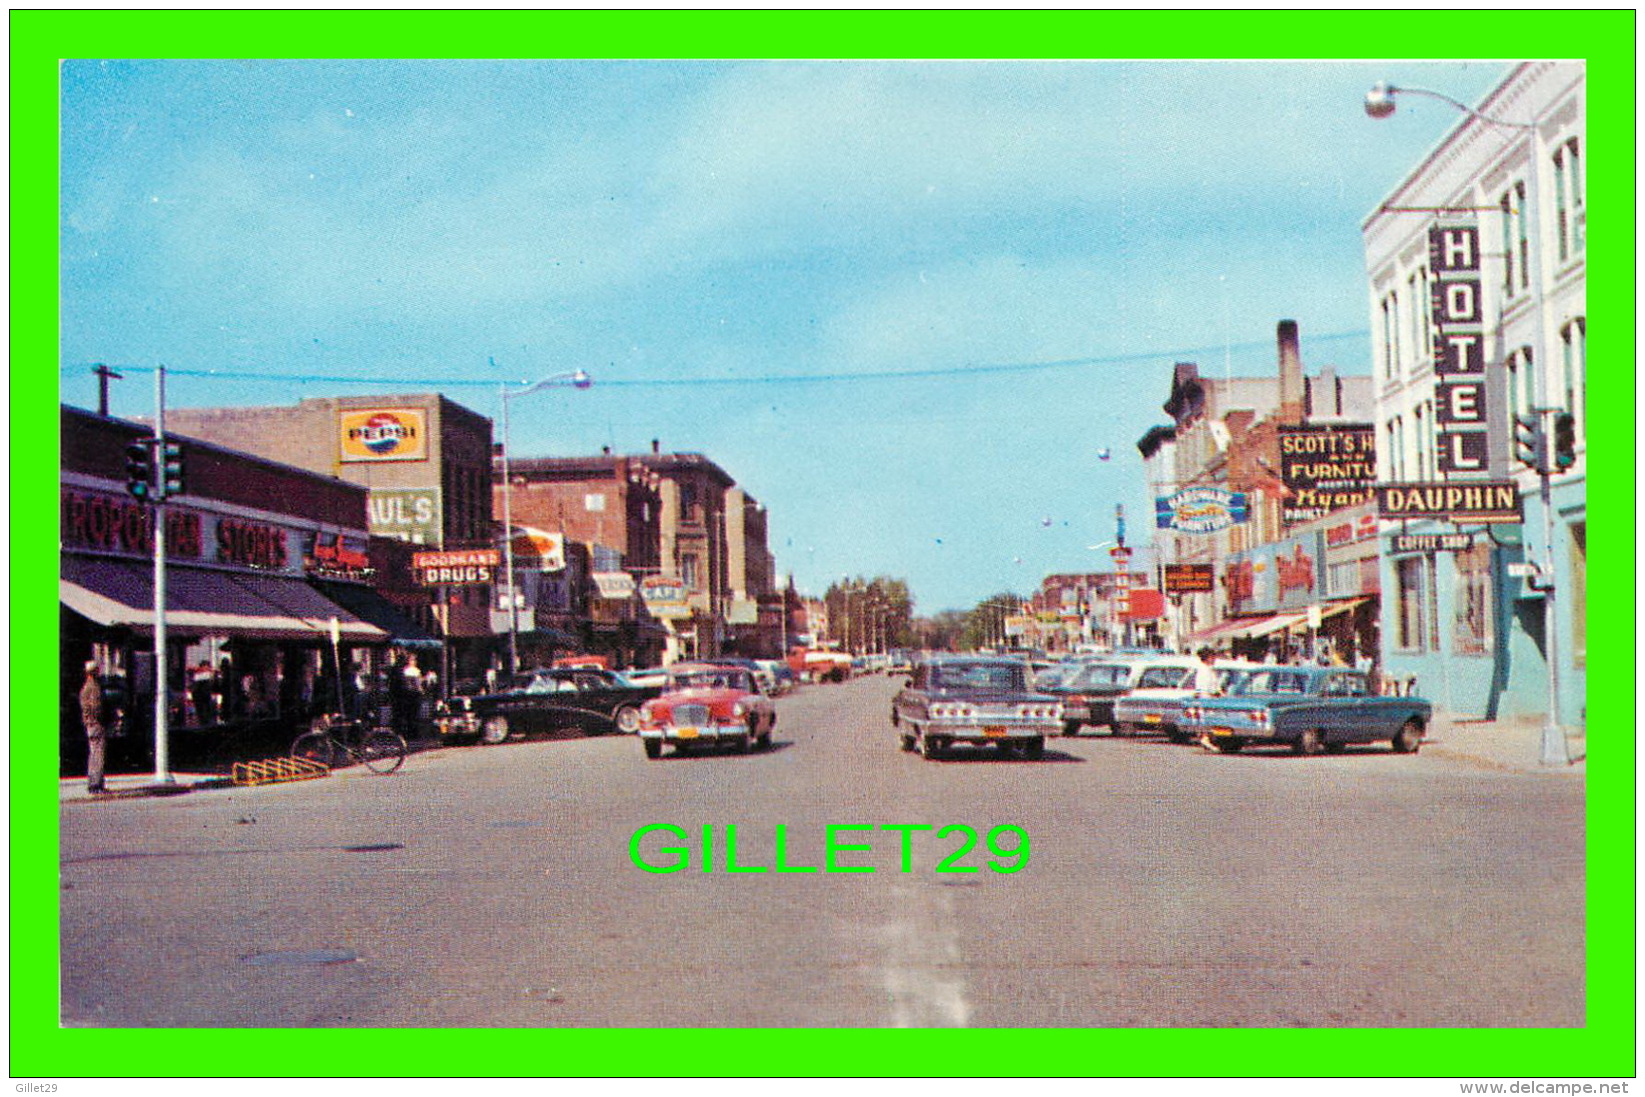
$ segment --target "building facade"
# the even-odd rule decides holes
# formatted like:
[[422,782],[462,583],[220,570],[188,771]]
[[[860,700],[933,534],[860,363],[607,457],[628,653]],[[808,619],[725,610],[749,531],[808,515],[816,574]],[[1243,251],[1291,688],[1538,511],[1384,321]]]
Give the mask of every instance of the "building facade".
[[[413,649],[432,640],[375,591],[365,488],[169,431],[166,437],[183,449],[183,490],[158,507],[128,493],[127,448],[152,434],[148,426],[63,406],[61,410],[60,535],[62,754],[66,770],[82,765],[86,748],[74,702],[87,662],[96,664],[118,716],[115,764],[139,768],[150,759],[157,682],[163,682],[168,723],[178,762],[243,754],[284,741],[310,716],[360,704],[360,686],[386,669],[393,649]],[[164,526],[166,659],[156,675],[154,557],[157,526]]]
[[[372,536],[399,540],[425,550],[495,549],[491,485],[492,421],[436,393],[406,395],[310,398],[291,406],[271,406],[167,409],[167,428],[251,454],[282,462],[367,489],[368,531]],[[490,609],[494,595],[489,584],[465,584],[426,589],[425,600],[452,657],[444,677],[470,679],[482,673],[494,646]]]
[[[1342,376],[1329,366],[1310,376],[1302,364],[1298,326],[1288,319],[1277,326],[1277,374],[1273,377],[1205,377],[1194,363],[1178,363],[1164,408],[1172,422],[1152,428],[1138,442],[1151,488],[1161,504],[1154,534],[1160,553],[1160,587],[1168,597],[1162,631],[1165,644],[1183,650],[1212,646],[1251,656],[1317,657],[1328,651],[1353,662],[1376,650],[1380,600],[1376,570],[1360,562],[1376,548],[1366,524],[1371,463],[1361,445],[1370,434],[1374,402],[1371,377]],[[1335,460],[1292,460],[1292,452],[1316,447],[1336,449]],[[1181,586],[1173,582],[1168,570],[1180,571]]]
[[[1401,483],[1514,481],[1522,498],[1523,522],[1486,524],[1428,519],[1384,523],[1381,580],[1388,597],[1382,647],[1387,669],[1460,717],[1491,718],[1547,714],[1550,653],[1557,669],[1560,723],[1585,726],[1586,519],[1585,80],[1580,63],[1535,62],[1517,67],[1463,120],[1391,192],[1363,224],[1375,362],[1380,480]],[[1450,256],[1429,251],[1434,228],[1463,229],[1456,241],[1478,240],[1471,282],[1479,286],[1474,349],[1460,357],[1446,332],[1448,294],[1435,292]],[[1515,457],[1515,418],[1534,420],[1550,433],[1559,415],[1570,415],[1570,461],[1550,474],[1545,498],[1540,473]],[[1466,429],[1481,441],[1473,468],[1456,436]],[[1552,574],[1530,582],[1523,573],[1529,563],[1542,572],[1551,557]],[[1458,376],[1470,381],[1467,401],[1454,397]],[[1536,462],[1551,464],[1546,444]],[[1551,581],[1554,613],[1547,614]]]

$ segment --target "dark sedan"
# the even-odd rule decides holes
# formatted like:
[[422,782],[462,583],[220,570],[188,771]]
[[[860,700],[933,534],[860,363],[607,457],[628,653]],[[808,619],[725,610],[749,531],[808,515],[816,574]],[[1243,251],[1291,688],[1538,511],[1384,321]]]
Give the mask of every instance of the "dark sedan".
[[1416,697],[1385,697],[1372,695],[1366,674],[1351,669],[1279,666],[1262,668],[1249,674],[1227,696],[1196,699],[1185,709],[1183,731],[1200,736],[1215,749],[1230,754],[1252,745],[1285,745],[1302,755],[1341,751],[1347,744],[1386,741],[1399,753],[1416,753],[1433,713],[1430,702]]
[[440,706],[435,723],[441,738],[501,743],[512,736],[578,730],[586,734],[634,733],[638,730],[641,704],[661,694],[661,686],[638,686],[613,671],[596,668],[542,668],[518,677],[511,688],[488,694],[455,697]]
[[917,664],[907,684],[894,698],[891,719],[904,751],[918,751],[927,758],[938,757],[956,743],[974,746],[994,745],[1002,753],[1018,753],[1033,760],[1042,756],[1045,738],[1061,727],[1062,708],[1054,697],[1035,691],[1029,681],[1029,665],[1021,660],[996,657],[948,657]]

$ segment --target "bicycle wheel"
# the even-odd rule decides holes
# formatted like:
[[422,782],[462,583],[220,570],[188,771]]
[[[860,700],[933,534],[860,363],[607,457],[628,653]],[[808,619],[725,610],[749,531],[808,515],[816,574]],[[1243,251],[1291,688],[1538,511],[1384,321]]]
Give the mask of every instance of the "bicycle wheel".
[[330,767],[334,764],[334,743],[326,731],[315,730],[300,735],[294,742],[290,752],[292,758],[313,762]]
[[379,730],[370,733],[363,739],[359,751],[360,756],[370,771],[381,774],[391,773],[401,766],[407,751],[407,745],[402,737],[392,732]]

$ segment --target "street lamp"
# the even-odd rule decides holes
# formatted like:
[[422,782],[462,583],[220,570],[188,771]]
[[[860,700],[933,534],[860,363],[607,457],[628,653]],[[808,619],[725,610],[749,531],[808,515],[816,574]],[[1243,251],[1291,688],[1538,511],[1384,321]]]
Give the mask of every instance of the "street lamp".
[[[510,392],[505,381],[499,388],[503,432],[502,447],[504,523],[504,546],[509,623],[510,677],[517,675],[519,668],[518,643],[518,603],[512,545],[511,480],[509,460],[509,401],[550,387],[569,386],[579,389],[588,389],[592,384],[592,378],[586,371],[579,369],[571,372],[553,375],[534,382],[519,381],[514,383],[523,386]],[[495,368],[496,364],[493,357],[490,364]]]
[[[1541,761],[1545,766],[1570,764],[1566,742],[1559,718],[1558,631],[1555,612],[1554,569],[1554,519],[1549,460],[1545,447],[1538,466],[1544,522],[1544,536],[1542,574],[1544,602],[1544,641],[1548,671],[1548,707],[1541,744]],[[1530,145],[1526,176],[1527,218],[1541,234],[1541,210],[1538,183],[1540,160],[1537,147],[1537,122],[1515,122],[1486,115],[1445,94],[1427,89],[1397,86],[1378,81],[1365,96],[1364,109],[1371,119],[1382,119],[1394,114],[1396,95],[1415,94],[1436,99],[1486,124],[1524,133]],[[1545,361],[1547,348],[1542,284],[1542,255],[1530,266],[1536,341],[1533,361]],[[1555,408],[1537,408],[1538,414],[1551,414]]]

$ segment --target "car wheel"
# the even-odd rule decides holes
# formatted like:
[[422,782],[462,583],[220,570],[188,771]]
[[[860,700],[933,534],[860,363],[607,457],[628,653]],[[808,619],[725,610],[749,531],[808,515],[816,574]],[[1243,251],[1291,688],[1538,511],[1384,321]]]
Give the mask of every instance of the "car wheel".
[[1166,733],[1167,740],[1171,743],[1179,745],[1187,744],[1191,742],[1191,738],[1187,735],[1179,730],[1171,730]]
[[1044,738],[1035,738],[1029,740],[1022,745],[1022,753],[1028,760],[1038,760],[1043,757],[1044,749]]
[[734,742],[733,747],[734,752],[740,754],[747,754],[750,750],[752,739],[752,733],[750,732],[738,737]]
[[492,716],[485,721],[482,727],[481,738],[484,743],[493,745],[505,742],[510,736],[511,731],[507,719],[501,716]]
[[1337,742],[1327,742],[1325,745],[1326,754],[1337,755],[1344,753],[1347,744],[1339,741]]
[[1245,740],[1235,737],[1212,737],[1211,742],[1214,749],[1221,753],[1235,754],[1240,752],[1245,745]]
[[1074,737],[1078,735],[1081,726],[1079,722],[1075,721],[1065,721],[1063,727],[1063,735],[1066,737]]
[[661,739],[656,739],[648,738],[643,740],[643,745],[645,756],[649,759],[654,760],[661,757],[663,744]]
[[757,745],[760,750],[770,750],[772,743],[772,730],[770,725],[766,730],[757,737]]
[[618,732],[625,734],[635,734],[638,730],[640,723],[640,715],[637,707],[630,705],[625,705],[617,710],[614,715],[614,724]]
[[942,744],[937,737],[922,733],[920,740],[920,747],[922,756],[927,759],[935,759],[940,756],[942,749]]
[[1128,726],[1122,723],[1116,722],[1110,725],[1110,737],[1127,737],[1130,733]]
[[1416,753],[1419,749],[1423,734],[1423,727],[1417,720],[1413,719],[1406,722],[1392,740],[1393,749],[1399,753]]
[[1305,729],[1293,744],[1294,753],[1303,756],[1312,756],[1322,753],[1324,746],[1324,739],[1323,732],[1319,729]]
[[905,752],[912,752],[915,748],[915,740],[913,736],[905,733],[899,736],[900,742],[900,749]]

